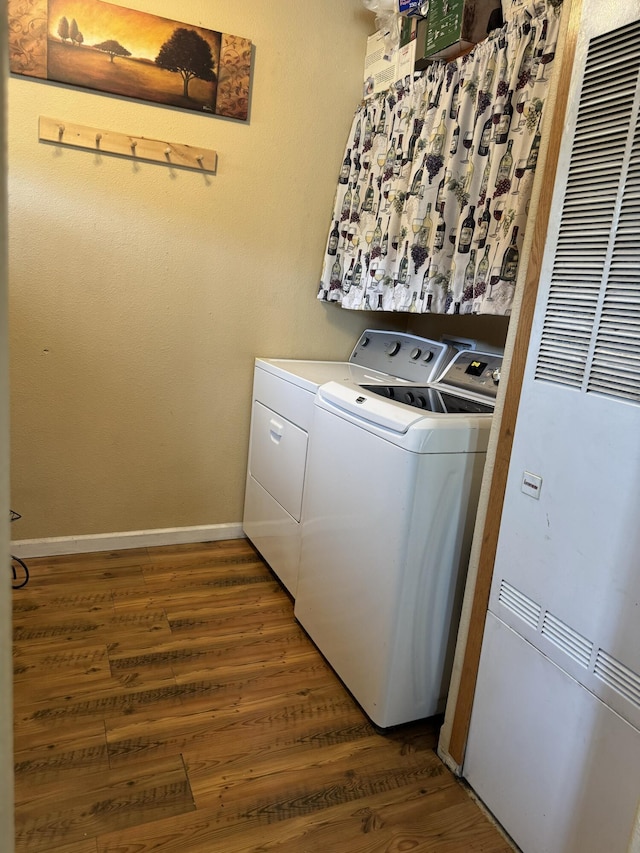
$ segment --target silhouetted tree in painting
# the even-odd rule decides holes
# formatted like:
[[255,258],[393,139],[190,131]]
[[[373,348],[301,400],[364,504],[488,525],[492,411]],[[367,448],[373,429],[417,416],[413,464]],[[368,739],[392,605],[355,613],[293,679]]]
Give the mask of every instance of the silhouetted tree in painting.
[[131,56],[131,52],[126,49],[115,40],[108,40],[98,44],[94,45],[95,49],[108,53],[110,56],[110,61],[113,62],[115,56],[120,56],[124,57]]
[[210,46],[199,34],[192,30],[185,28],[177,28],[172,35],[161,47],[155,62],[159,67],[170,71],[180,73],[183,79],[183,97],[188,97],[188,88],[190,80],[196,77],[206,81],[215,81],[216,76],[213,70],[213,59]]
[[79,45],[84,41],[83,34],[79,31],[77,23],[73,18],[69,27],[69,34],[68,36],[74,44]]
[[69,23],[67,18],[64,16],[60,19],[57,30],[58,34],[64,43],[69,37]]

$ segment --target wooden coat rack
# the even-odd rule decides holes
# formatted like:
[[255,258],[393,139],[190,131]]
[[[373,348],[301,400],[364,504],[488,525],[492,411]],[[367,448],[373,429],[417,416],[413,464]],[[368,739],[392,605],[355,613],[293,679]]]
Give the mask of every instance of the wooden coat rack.
[[215,174],[217,167],[217,151],[204,148],[194,148],[186,144],[174,143],[93,128],[43,116],[39,116],[39,141],[85,149],[100,153],[122,156],[135,160],[153,162],[167,166],[177,167]]

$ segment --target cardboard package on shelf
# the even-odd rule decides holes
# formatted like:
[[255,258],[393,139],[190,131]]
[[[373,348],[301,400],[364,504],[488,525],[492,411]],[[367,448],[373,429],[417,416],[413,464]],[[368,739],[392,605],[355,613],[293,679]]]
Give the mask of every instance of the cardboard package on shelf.
[[400,15],[412,17],[421,17],[427,14],[429,3],[425,0],[398,0],[398,10]]

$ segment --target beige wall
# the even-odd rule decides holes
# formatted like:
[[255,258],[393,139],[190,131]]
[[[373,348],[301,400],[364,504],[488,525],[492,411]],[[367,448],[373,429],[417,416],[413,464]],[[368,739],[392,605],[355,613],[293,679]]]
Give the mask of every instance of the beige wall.
[[[372,31],[372,17],[358,0],[255,2],[132,0],[124,5],[250,38],[256,46],[250,122],[244,124],[14,77],[9,86],[10,257],[12,377],[12,504],[24,517],[12,530],[19,538],[92,533],[238,521],[240,517],[252,362],[256,354],[342,356],[365,319],[322,308],[314,299],[319,263],[342,149],[360,87],[366,36]],[[213,148],[219,151],[219,171],[215,177],[39,144],[38,115],[96,127]]]
[[[9,83],[9,151],[12,426],[12,506],[24,515],[12,531],[16,539],[239,522],[242,515],[252,364],[255,356],[346,358],[358,333],[369,325],[405,327],[408,318],[350,312],[318,303],[315,297],[336,180],[354,108],[360,96],[366,38],[374,29],[373,17],[359,0],[282,0],[270,4],[261,0],[186,0],[178,7],[167,0],[130,0],[124,5],[249,38],[256,45],[250,120],[244,123],[149,105],[14,76]],[[218,149],[219,169],[214,177],[38,143],[38,115],[111,130]],[[489,334],[504,338],[505,321],[483,321]],[[416,330],[428,331],[430,320],[420,318]]]

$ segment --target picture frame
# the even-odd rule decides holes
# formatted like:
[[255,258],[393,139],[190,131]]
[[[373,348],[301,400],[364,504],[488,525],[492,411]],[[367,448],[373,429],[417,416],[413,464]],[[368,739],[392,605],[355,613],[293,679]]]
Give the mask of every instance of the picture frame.
[[172,20],[99,0],[9,0],[9,65],[12,73],[187,110],[244,121],[248,119],[251,70],[252,42],[248,39]]

